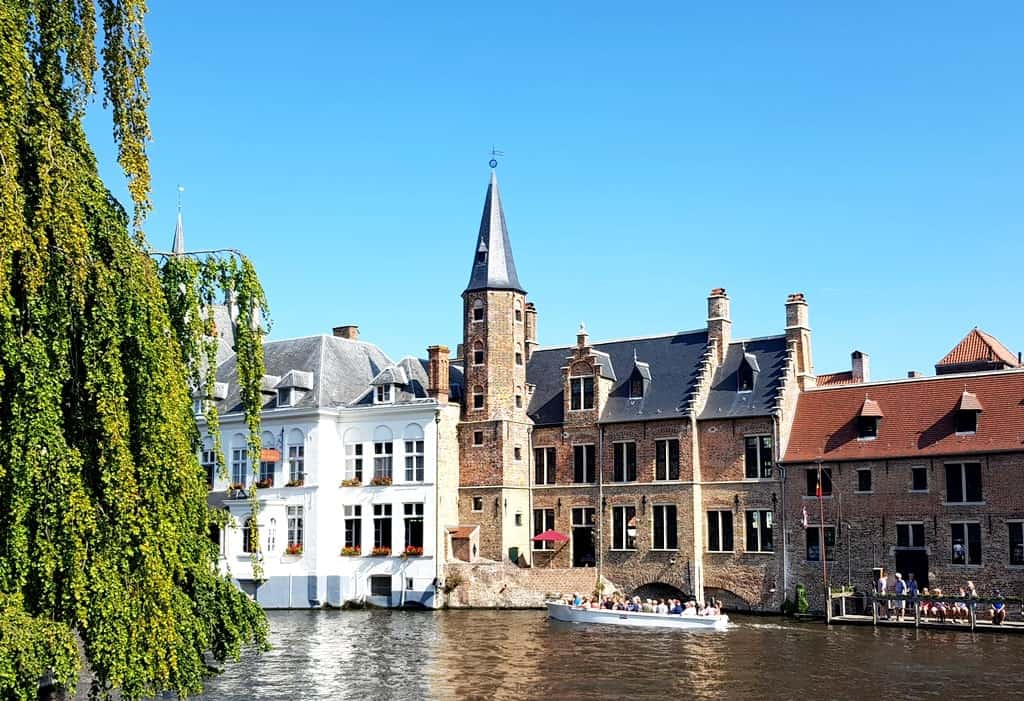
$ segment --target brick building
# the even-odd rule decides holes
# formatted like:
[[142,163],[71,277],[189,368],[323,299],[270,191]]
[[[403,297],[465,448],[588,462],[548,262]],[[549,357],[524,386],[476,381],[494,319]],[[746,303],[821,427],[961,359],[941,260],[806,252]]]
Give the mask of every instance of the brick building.
[[[481,558],[510,560],[537,567],[591,568],[629,590],[651,585],[700,593],[706,586],[756,608],[775,608],[782,599],[781,539],[775,534],[784,503],[782,486],[774,466],[787,439],[799,390],[814,383],[807,304],[802,294],[790,295],[785,304],[785,332],[768,338],[732,339],[729,298],[723,288],[712,289],[703,328],[646,337],[593,342],[582,324],[573,344],[538,347],[537,312],[518,279],[496,179],[492,173],[473,257],[470,280],[463,294],[463,344],[453,363],[464,371],[459,439],[460,479],[458,542],[451,543],[450,555],[465,553],[471,538]],[[532,536],[551,529],[570,537],[567,543],[532,543]]]
[[[826,564],[832,586],[849,581],[863,589],[870,587],[873,567],[884,567],[887,572],[914,573],[921,586],[939,587],[947,593],[972,579],[983,596],[996,587],[1018,594],[1024,590],[1024,387],[1024,372],[1018,359],[990,335],[975,329],[936,365],[936,377],[923,377],[914,372],[906,379],[871,383],[864,371],[856,378],[860,353],[854,356],[855,372],[821,376],[822,386],[801,393],[784,462],[789,517],[785,520],[788,584],[805,583],[813,609],[822,607],[821,529],[824,525]],[[822,499],[816,499],[820,467]]]

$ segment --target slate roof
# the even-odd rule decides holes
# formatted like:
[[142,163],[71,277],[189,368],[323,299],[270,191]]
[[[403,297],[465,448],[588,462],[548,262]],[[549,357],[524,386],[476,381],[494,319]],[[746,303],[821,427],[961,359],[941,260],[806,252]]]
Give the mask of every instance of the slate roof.
[[1016,356],[997,339],[989,334],[975,327],[945,356],[936,365],[937,373],[942,366],[954,366],[978,363],[1001,363],[1012,368],[1021,366]]
[[[768,415],[773,411],[782,380],[787,355],[785,335],[730,342],[723,362],[713,378],[707,403],[698,418],[703,419],[729,418]],[[753,390],[746,392],[738,392],[739,380],[738,372],[743,359],[755,370]]]
[[[493,170],[486,195],[470,278],[466,291],[492,289],[525,291],[519,281],[517,274],[499,192],[496,176]],[[484,260],[479,263],[477,253],[485,252]]]
[[[706,329],[652,337],[593,343],[593,349],[608,356],[601,359],[602,375],[616,378],[599,421],[606,422],[680,418],[695,388],[697,375],[707,344]],[[563,423],[563,388],[562,369],[575,346],[537,348],[527,364],[527,382],[536,386],[527,411],[536,425],[557,425]],[[651,378],[646,395],[640,399],[629,399],[629,382],[634,366],[634,349],[637,360],[648,364]]]
[[[872,383],[843,387],[817,388],[801,393],[784,461],[790,463],[845,460],[866,460],[1013,451],[1024,451],[1024,370],[1003,370],[990,372],[950,375]],[[954,417],[965,391],[976,396],[976,400],[984,407],[974,435],[956,435]],[[874,440],[858,440],[856,417],[865,400],[865,392],[885,411]]]
[[[265,342],[264,347],[266,374],[280,378],[294,370],[313,373],[312,390],[303,393],[292,406],[297,408],[330,407],[344,406],[357,399],[366,392],[372,379],[385,367],[392,365],[392,361],[374,344],[324,335],[318,335],[293,339]],[[222,413],[240,412],[241,408],[238,388],[236,359],[234,354],[218,367],[217,380],[229,383],[228,397],[218,405]],[[277,398],[270,398],[264,408],[275,408]]]

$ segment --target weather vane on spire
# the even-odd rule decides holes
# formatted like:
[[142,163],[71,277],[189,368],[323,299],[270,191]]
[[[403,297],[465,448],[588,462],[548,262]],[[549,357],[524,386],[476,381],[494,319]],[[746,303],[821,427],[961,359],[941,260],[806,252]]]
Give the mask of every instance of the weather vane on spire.
[[498,162],[497,158],[502,157],[505,155],[503,151],[496,149],[492,144],[492,149],[490,153],[491,158],[489,162],[489,166],[493,169],[497,168]]

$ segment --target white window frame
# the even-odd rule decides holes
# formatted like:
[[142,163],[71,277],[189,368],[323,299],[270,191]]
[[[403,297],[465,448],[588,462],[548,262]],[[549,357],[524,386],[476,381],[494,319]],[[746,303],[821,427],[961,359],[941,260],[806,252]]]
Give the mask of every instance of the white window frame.
[[[533,537],[548,530],[552,530],[555,526],[555,510],[552,508],[534,508],[532,517]],[[535,541],[531,540],[533,551],[546,551],[554,549],[554,544],[549,541]],[[541,514],[541,522],[538,526],[538,513]]]
[[[573,452],[573,484],[592,484],[597,481],[596,466],[597,460],[596,445],[592,443],[583,443],[579,444],[573,444],[572,448]],[[584,448],[580,451],[583,456],[583,467],[582,476],[584,479],[580,481],[576,481],[576,472],[577,464],[576,462],[577,448]],[[592,452],[594,457],[593,461],[587,462],[587,456],[588,452]],[[585,479],[588,475],[592,478],[588,480]],[[590,451],[586,450],[589,446]]]
[[[611,507],[611,528],[612,532],[611,551],[637,551],[636,544],[639,534],[638,510],[635,504],[616,504]],[[620,530],[616,532],[616,513],[622,512]],[[629,523],[631,519],[633,522],[633,536],[628,535],[630,528]],[[621,539],[620,548],[615,545],[617,539]],[[630,519],[629,515],[630,508],[634,512]],[[629,543],[632,538],[632,544]]]
[[[773,437],[769,434],[760,433],[756,434],[745,435],[743,443],[744,469],[744,479],[751,481],[761,481],[774,479],[775,470],[774,449],[774,442]],[[748,476],[747,454],[748,440],[754,439],[757,455],[755,468],[756,476],[752,477]],[[764,453],[766,450],[769,455],[769,476],[764,476]],[[768,439],[770,445],[766,447],[764,445],[764,439]]]
[[[930,492],[931,483],[930,472],[928,466],[916,465],[910,467],[910,486],[908,490],[911,493],[923,494]],[[925,489],[914,489],[914,470],[917,469],[924,470],[925,478]]]
[[[481,513],[484,511],[483,496],[471,496],[471,511],[475,513]],[[477,508],[477,504],[479,504],[479,508]]]
[[[707,517],[707,525],[708,534],[706,550],[710,553],[735,553],[736,535],[735,520],[733,517],[733,511],[729,509],[710,509],[706,511]],[[730,522],[730,529],[732,536],[732,549],[724,549],[723,527],[722,526],[724,518],[722,514],[727,514]],[[711,541],[711,530],[710,523],[713,513],[718,521],[718,543],[714,544]]]
[[[362,504],[343,505],[343,548],[358,547],[362,549]],[[357,525],[359,534],[358,543],[354,542],[355,538],[350,539],[350,526]],[[352,529],[351,533],[354,535],[356,529]]]
[[374,441],[374,478],[389,478],[394,479],[393,468],[394,442],[393,439],[388,441]]
[[1013,568],[1024,567],[1024,558],[1022,558],[1020,562],[1013,562],[1013,542],[1010,538],[1010,528],[1012,525],[1016,525],[1020,526],[1022,534],[1022,546],[1024,546],[1024,520],[1020,519],[1008,519],[1005,521],[1007,529],[1007,543],[1010,549],[1007,561],[1009,567]]
[[[673,503],[656,503],[652,505],[651,520],[651,535],[652,543],[651,550],[660,551],[678,551],[679,534],[678,523],[678,519],[679,509],[677,504]],[[657,519],[656,514],[660,511],[665,514],[668,506],[675,509],[676,513],[675,519],[670,522],[665,515],[663,518],[663,543],[659,544],[656,540],[657,530],[656,525]],[[670,523],[675,536],[676,544],[674,548],[668,547],[668,527]]]
[[242,484],[243,487],[249,483],[248,481],[251,474],[248,456],[248,447],[237,447],[232,446],[231,472],[232,484]]
[[[897,535],[895,547],[899,548],[916,549],[921,549],[926,547],[925,541],[925,525],[923,521],[907,521],[901,520],[896,522]],[[908,541],[909,545],[903,546],[899,546],[899,531],[900,527],[906,527],[908,530]],[[922,526],[922,542],[915,545],[913,535],[914,535],[913,526]]]
[[363,470],[364,446],[362,442],[345,443],[345,475],[344,479],[348,480],[357,479],[362,482],[364,478],[364,474]]
[[[570,411],[592,411],[596,402],[596,394],[597,388],[593,376],[569,377],[570,387]],[[587,394],[585,390],[586,381],[591,381],[591,405],[587,407],[586,400]],[[577,398],[579,401],[579,408],[573,408],[573,403]]]
[[424,443],[423,439],[404,440],[405,456],[405,481],[410,482],[421,482],[425,481]]
[[304,540],[303,507],[300,505],[287,505],[288,535],[288,547],[296,545],[304,548]]
[[392,384],[384,384],[376,386],[374,404],[390,404],[394,403],[394,393]]
[[[555,484],[556,480],[557,456],[557,448],[554,446],[536,446],[534,449],[534,459],[535,463],[534,478],[534,484],[541,485],[550,485]],[[536,482],[536,471],[537,466],[541,469],[546,481]],[[549,455],[553,456],[553,460],[549,462],[548,457]],[[538,461],[538,453],[542,457]]]
[[[681,444],[679,439],[674,437],[662,438],[655,439],[655,469],[654,482],[672,482],[679,481],[681,477]],[[676,478],[671,478],[672,467],[671,464],[671,445],[674,441],[676,448]],[[664,478],[659,477],[659,470],[658,463],[660,459],[664,459]]]

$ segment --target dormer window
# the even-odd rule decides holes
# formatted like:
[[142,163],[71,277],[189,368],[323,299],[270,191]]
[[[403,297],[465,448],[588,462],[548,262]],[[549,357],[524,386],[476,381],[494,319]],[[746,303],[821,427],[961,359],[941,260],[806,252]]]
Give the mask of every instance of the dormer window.
[[486,263],[487,256],[487,252],[483,250],[479,250],[476,255],[476,264],[482,264]]
[[955,432],[958,434],[973,434],[977,432],[978,417],[982,410],[982,406],[978,400],[976,395],[965,390],[962,395],[954,415],[954,420]]
[[878,433],[878,418],[871,416],[859,416],[857,421],[858,433],[858,437],[862,439],[869,439],[876,438]]
[[872,440],[876,438],[878,434],[880,420],[885,417],[878,402],[866,397],[857,418],[857,422],[858,439],[863,440]]
[[293,388],[282,388],[278,389],[277,405],[280,407],[285,407],[293,405],[294,392]]
[[570,385],[571,395],[570,410],[590,410],[594,408],[594,377],[583,377],[581,378],[570,378]]
[[392,403],[393,397],[392,385],[388,384],[378,385],[376,389],[376,403],[380,404],[387,403]]
[[737,391],[742,392],[749,392],[753,390],[755,381],[755,374],[760,371],[756,358],[753,354],[744,352],[744,354],[737,371]]
[[644,397],[644,385],[643,378],[635,374],[630,381],[630,399],[638,399]]

